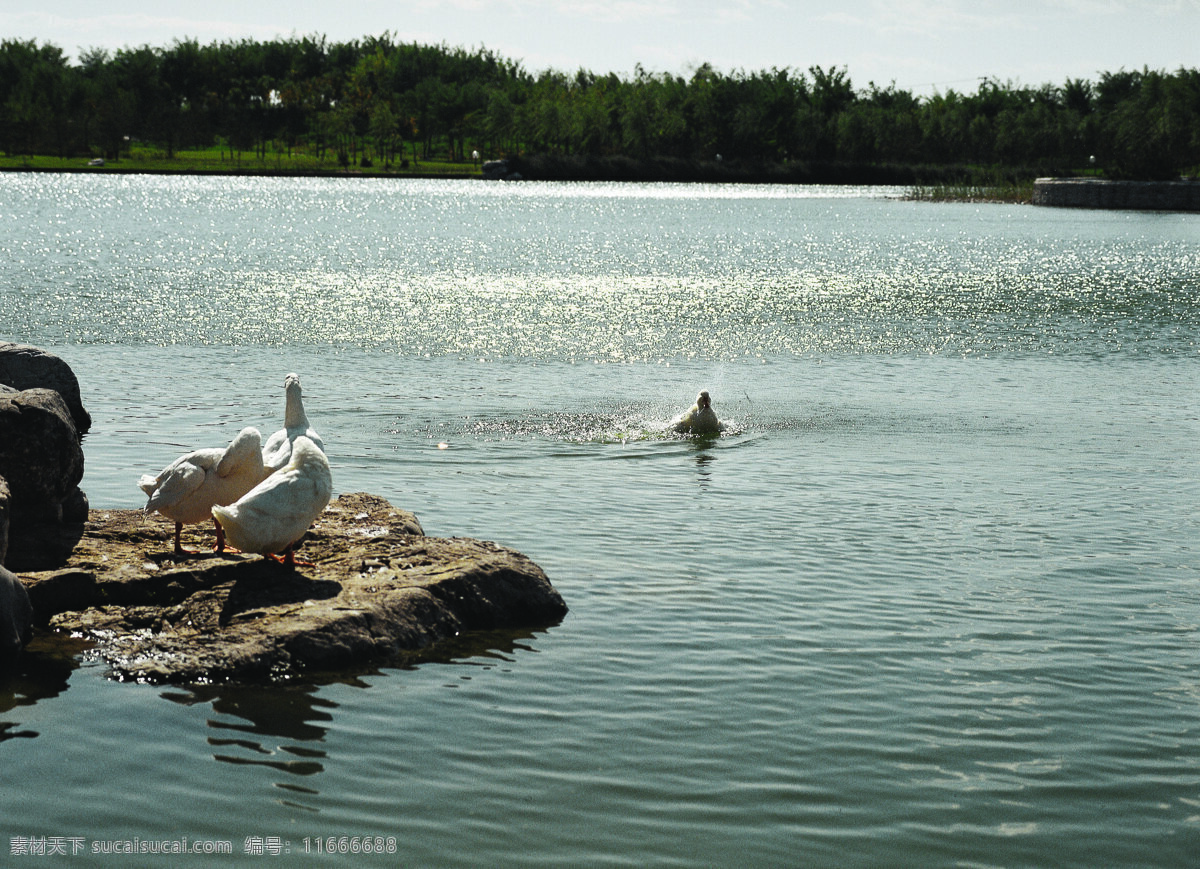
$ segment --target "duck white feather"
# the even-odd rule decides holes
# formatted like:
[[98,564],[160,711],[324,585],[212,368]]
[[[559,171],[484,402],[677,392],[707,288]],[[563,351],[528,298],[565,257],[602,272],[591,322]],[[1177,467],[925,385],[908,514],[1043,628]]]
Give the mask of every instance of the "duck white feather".
[[[150,497],[144,509],[146,513],[157,512],[175,522],[175,554],[184,554],[180,541],[182,525],[197,523],[211,518],[211,510],[216,505],[226,505],[236,501],[263,480],[266,474],[262,460],[260,432],[256,428],[248,427],[241,430],[227,447],[196,450],[179,457],[155,476],[142,475],[137,485]],[[217,531],[217,551],[224,549],[224,540],[219,525]]]
[[723,427],[711,405],[711,400],[709,394],[706,390],[701,390],[698,395],[695,404],[683,414],[681,418],[673,424],[673,429],[679,433],[702,434],[714,434],[720,432]]
[[277,431],[269,437],[262,451],[263,463],[269,472],[275,472],[286,466],[290,460],[293,443],[297,437],[306,436],[319,450],[324,451],[323,441],[310,424],[303,405],[301,383],[299,375],[290,372],[285,379],[285,394],[286,398],[284,428]]
[[322,450],[307,436],[300,435],[291,444],[291,456],[287,465],[269,476],[234,503],[227,506],[213,506],[211,513],[223,529],[230,544],[243,551],[267,555],[286,553],[285,563],[294,564],[292,549],[329,502],[332,494],[332,479],[328,460]]

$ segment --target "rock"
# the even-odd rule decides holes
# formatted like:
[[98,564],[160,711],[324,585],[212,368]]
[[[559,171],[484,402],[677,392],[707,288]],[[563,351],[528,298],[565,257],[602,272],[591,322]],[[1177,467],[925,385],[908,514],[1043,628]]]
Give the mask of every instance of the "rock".
[[87,498],[77,487],[84,473],[84,456],[74,424],[62,396],[55,390],[39,388],[0,394],[0,476],[7,481],[10,498],[8,546],[2,564],[16,571],[47,569],[63,565],[81,531],[87,512]]
[[22,650],[31,638],[33,614],[30,599],[24,586],[14,574],[0,566],[0,663],[10,661],[19,656]]
[[0,475],[0,566],[4,563],[7,551],[9,530],[9,523],[11,495],[6,480]]
[[485,162],[481,167],[481,173],[483,178],[487,180],[513,180],[511,181],[523,180],[521,173],[513,170],[507,160],[494,160]]
[[14,393],[0,394],[0,473],[8,482],[15,509],[25,514],[51,512],[57,517],[62,503],[78,486],[84,471],[84,456],[71,416],[60,394],[51,389],[37,388]]
[[50,570],[60,568],[67,564],[75,547],[83,535],[86,526],[84,522],[26,521],[15,516],[10,524],[9,545],[4,564],[10,570],[21,573],[29,571]]
[[87,497],[78,488],[85,467],[80,437],[90,428],[91,418],[81,403],[78,381],[70,367],[61,358],[31,346],[0,341],[0,476],[8,480],[7,538],[0,520],[0,545],[0,563],[14,570],[36,570],[62,566],[80,533],[88,511]]
[[75,488],[61,503],[62,522],[70,524],[81,524],[87,522],[90,512],[90,504],[87,496],[80,488]]
[[[547,626],[559,622],[568,608],[539,567],[521,554],[495,544],[468,538],[445,539],[424,537],[416,517],[373,495],[351,494],[334,499],[298,547],[297,558],[314,562],[293,571],[259,556],[223,553],[174,561],[172,525],[145,518],[140,510],[94,511],[67,568],[24,576],[37,623],[90,638],[117,678],[157,682],[261,681],[363,666],[424,648],[468,631]],[[192,545],[202,545],[201,530],[188,526]]]
[[73,371],[67,363],[59,357],[35,347],[7,342],[0,342],[0,382],[18,391],[40,388],[54,389],[63,397],[79,437],[90,431],[91,418],[82,403],[78,381]]

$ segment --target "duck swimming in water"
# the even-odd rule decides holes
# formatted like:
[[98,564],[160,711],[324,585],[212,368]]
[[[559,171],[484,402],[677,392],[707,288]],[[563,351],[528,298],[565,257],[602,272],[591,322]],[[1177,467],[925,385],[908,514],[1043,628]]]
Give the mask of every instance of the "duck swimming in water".
[[687,411],[672,425],[674,432],[689,434],[717,434],[723,427],[711,405],[711,400],[707,390],[701,390],[698,395],[695,404]]

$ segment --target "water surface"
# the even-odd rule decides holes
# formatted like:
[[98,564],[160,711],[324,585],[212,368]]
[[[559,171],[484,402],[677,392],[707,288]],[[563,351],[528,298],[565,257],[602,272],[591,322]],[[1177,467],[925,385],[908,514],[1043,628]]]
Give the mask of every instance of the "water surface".
[[[11,175],[0,179],[0,336],[51,347],[76,368],[93,424],[84,487],[96,509],[141,505],[133,480],[189,449],[226,443],[241,426],[280,427],[284,373],[301,372],[310,416],[329,449],[337,491],[373,491],[418,514],[428,534],[481,536],[523,550],[545,569],[572,609],[557,627],[468,638],[429,659],[270,688],[114,684],[86,653],[42,639],[21,673],[0,684],[0,746],[10,787],[1,804],[10,852],[16,838],[225,840],[243,861],[283,847],[318,866],[350,860],[316,853],[317,838],[367,836],[396,852],[354,856],[377,865],[1187,865],[1200,847],[1198,512],[1200,225],[1195,216],[901,202],[895,190],[681,185],[572,185]],[[670,437],[665,428],[706,387],[729,430],[713,441]]]

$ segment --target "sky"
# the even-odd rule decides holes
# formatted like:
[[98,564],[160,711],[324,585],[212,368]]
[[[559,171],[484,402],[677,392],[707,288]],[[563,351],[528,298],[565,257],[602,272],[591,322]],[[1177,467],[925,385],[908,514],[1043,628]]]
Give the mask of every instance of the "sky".
[[268,40],[316,35],[337,43],[390,33],[394,41],[487,49],[533,73],[551,69],[572,74],[579,69],[630,76],[638,65],[650,72],[687,76],[705,62],[724,73],[844,67],[855,89],[892,86],[924,96],[947,91],[974,92],[984,78],[1019,86],[1061,85],[1069,79],[1098,80],[1103,72],[1200,68],[1200,0],[812,0],[401,0],[170,0],[0,0],[0,39],[33,40],[58,46],[74,61],[87,48],[168,47],[182,38],[206,43],[245,39]]

